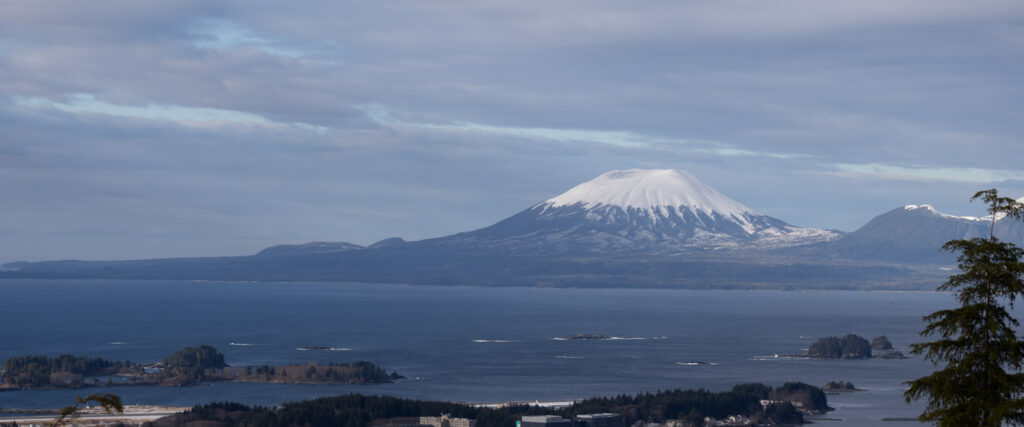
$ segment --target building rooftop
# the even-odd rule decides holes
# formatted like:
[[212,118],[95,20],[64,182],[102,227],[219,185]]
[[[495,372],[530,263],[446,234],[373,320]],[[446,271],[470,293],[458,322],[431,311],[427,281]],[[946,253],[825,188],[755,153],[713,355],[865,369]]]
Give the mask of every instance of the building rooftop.
[[565,420],[561,416],[547,415],[542,416],[523,416],[521,421],[527,422],[544,423]]

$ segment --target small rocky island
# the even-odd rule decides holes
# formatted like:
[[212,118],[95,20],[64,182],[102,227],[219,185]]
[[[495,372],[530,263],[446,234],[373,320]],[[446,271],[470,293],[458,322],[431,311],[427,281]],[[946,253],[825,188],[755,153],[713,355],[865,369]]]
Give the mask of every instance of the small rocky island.
[[891,343],[885,335],[876,337],[871,342],[872,353],[874,358],[893,359],[902,359],[906,358],[903,353],[894,349]]
[[872,357],[870,343],[862,337],[852,334],[848,334],[840,338],[833,336],[820,339],[809,347],[808,356],[813,358],[844,359],[862,359]]
[[565,340],[604,340],[612,338],[604,335],[595,334],[575,333],[577,334],[568,335],[560,339]]
[[826,393],[830,394],[834,394],[843,392],[863,391],[858,389],[850,382],[835,381],[831,381],[821,388]]
[[833,336],[820,339],[810,346],[807,353],[807,357],[829,359],[864,359],[871,358],[894,359],[901,359],[906,358],[902,353],[894,349],[886,336],[880,336],[873,339],[870,343],[862,337],[851,333],[840,338]]
[[185,386],[204,382],[227,381],[302,384],[364,384],[387,383],[403,377],[394,372],[390,373],[370,362],[336,363],[321,365],[316,362],[289,365],[232,367],[225,363],[224,355],[211,346],[202,345],[195,347],[186,347],[159,362],[147,365],[70,355],[62,355],[57,357],[37,356],[23,356],[7,359],[0,370],[0,389],[32,389],[79,388],[91,386],[142,385]]

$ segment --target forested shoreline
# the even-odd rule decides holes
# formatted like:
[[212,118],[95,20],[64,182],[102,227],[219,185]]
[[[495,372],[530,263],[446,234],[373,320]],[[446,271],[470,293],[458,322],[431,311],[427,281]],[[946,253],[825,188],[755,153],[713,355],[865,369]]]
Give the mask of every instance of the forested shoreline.
[[15,357],[5,360],[0,371],[0,390],[71,388],[98,386],[145,385],[186,386],[206,382],[224,381],[311,384],[367,384],[391,382],[404,377],[365,361],[350,363],[331,363],[322,365],[315,361],[299,364],[233,367],[225,363],[224,355],[211,346],[201,345],[196,347],[185,347],[159,362],[144,365],[127,361],[111,361],[106,359],[66,354],[54,357],[32,355]]

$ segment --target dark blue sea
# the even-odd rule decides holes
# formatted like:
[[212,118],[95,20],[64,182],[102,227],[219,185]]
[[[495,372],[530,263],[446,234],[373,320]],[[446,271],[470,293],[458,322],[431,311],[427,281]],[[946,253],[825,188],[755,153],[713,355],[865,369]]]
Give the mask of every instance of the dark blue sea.
[[[119,394],[128,403],[186,406],[218,400],[265,405],[347,393],[384,394],[414,398],[482,403],[512,401],[554,401],[681,388],[727,390],[737,383],[760,382],[775,386],[794,380],[821,386],[831,380],[849,381],[867,391],[830,396],[832,424],[854,425],[877,422],[886,417],[915,417],[924,404],[906,405],[902,398],[903,382],[928,374],[933,366],[917,357],[903,360],[789,360],[773,356],[804,352],[816,338],[853,332],[868,339],[885,334],[904,353],[910,343],[921,342],[922,315],[955,305],[950,294],[921,292],[690,291],[684,290],[490,288],[352,284],[0,280],[0,359],[27,354],[57,355],[67,353],[146,363],[157,361],[185,346],[209,344],[222,351],[231,366],[369,360],[410,379],[382,385],[292,385],[221,383],[184,387],[141,386],[88,389]],[[82,390],[0,391],[0,408],[52,408],[68,405]],[[554,339],[576,333],[603,334],[617,339],[579,341]],[[297,347],[324,346],[334,350],[300,351]]]

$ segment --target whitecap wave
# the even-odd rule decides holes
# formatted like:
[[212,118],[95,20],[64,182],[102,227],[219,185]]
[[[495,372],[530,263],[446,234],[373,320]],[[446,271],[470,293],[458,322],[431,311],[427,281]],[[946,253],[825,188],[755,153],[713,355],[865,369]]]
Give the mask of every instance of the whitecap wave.
[[659,337],[653,337],[650,339],[659,340],[663,340],[668,338],[665,336],[661,336]]
[[718,366],[719,364],[715,362],[695,361],[690,361],[686,362],[676,362],[677,365],[686,366]]
[[558,355],[553,357],[556,357],[554,358],[567,359],[583,359],[583,357],[581,356],[574,356],[562,355]]
[[777,354],[773,355],[757,355],[750,358],[749,360],[755,361],[772,360],[800,360],[807,359],[807,357],[802,357],[786,355],[780,355]]
[[808,336],[804,336],[802,335],[798,337],[801,339],[812,339],[815,337]]
[[[577,338],[557,337],[551,339],[561,341],[575,340],[573,341],[591,341],[614,340],[645,340],[649,338],[643,337],[624,337],[612,336],[610,337],[581,338]],[[664,339],[665,337],[659,338],[651,338],[654,339]]]
[[122,345],[125,343],[121,342],[110,342],[107,344],[112,345]]
[[475,339],[471,342],[478,343],[508,343],[513,341],[507,340],[503,340],[483,339]]
[[780,358],[779,355],[775,354],[776,355],[757,355],[753,356],[748,360],[775,360]]
[[329,350],[327,351],[350,351],[353,349],[349,348],[339,348],[331,347],[327,349]]
[[253,346],[253,344],[247,343],[242,343],[230,342],[229,345],[232,346],[242,346],[244,347]]

